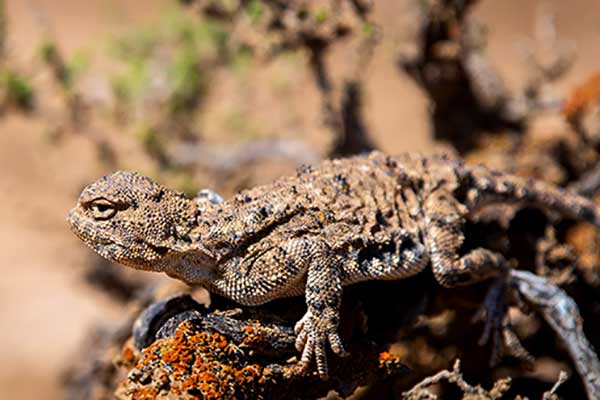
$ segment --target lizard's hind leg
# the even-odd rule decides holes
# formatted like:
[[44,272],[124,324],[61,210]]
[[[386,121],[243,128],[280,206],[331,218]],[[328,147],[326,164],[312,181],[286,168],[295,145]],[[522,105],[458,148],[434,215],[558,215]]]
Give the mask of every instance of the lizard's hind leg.
[[488,278],[505,274],[508,270],[508,262],[502,254],[480,247],[472,250],[463,256],[459,255],[464,239],[463,229],[465,222],[466,208],[451,195],[441,190],[430,195],[423,204],[424,222],[423,236],[430,258],[433,272],[436,279],[440,284],[446,287],[451,287],[472,284]]
[[472,284],[488,278],[496,277],[496,281],[491,287],[482,307],[477,315],[478,319],[485,314],[485,326],[480,344],[487,342],[491,333],[494,346],[491,363],[496,363],[499,349],[502,344],[502,339],[509,353],[523,359],[528,359],[527,354],[518,341],[512,331],[506,314],[507,308],[507,292],[509,288],[509,263],[503,255],[482,247],[476,248],[464,255],[460,256],[459,252],[464,240],[462,231],[465,221],[466,209],[453,197],[442,192],[432,194],[424,204],[424,233],[425,241],[429,254],[434,275],[437,281],[445,287],[451,287]]

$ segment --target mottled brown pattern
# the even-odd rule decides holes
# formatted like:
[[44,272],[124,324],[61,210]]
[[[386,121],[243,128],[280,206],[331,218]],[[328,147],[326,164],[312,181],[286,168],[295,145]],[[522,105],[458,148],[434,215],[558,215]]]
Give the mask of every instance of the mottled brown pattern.
[[442,157],[427,158],[413,155],[389,157],[377,151],[368,155],[324,162],[316,167],[302,167],[295,176],[280,179],[272,184],[245,190],[226,202],[205,191],[193,200],[135,173],[121,172],[105,177],[85,188],[76,207],[68,215],[74,233],[104,257],[135,268],[163,272],[193,285],[201,285],[245,305],[258,305],[280,297],[306,295],[307,313],[296,325],[297,347],[302,353],[301,362],[306,369],[315,360],[319,374],[327,375],[326,347],[330,346],[335,353],[343,355],[344,349],[338,333],[339,311],[343,286],[365,280],[393,280],[411,276],[431,265],[436,279],[444,286],[467,284],[501,274],[509,268],[503,255],[479,247],[464,255],[458,253],[464,239],[462,228],[467,219],[475,217],[481,207],[495,203],[528,203],[600,226],[600,213],[588,200],[548,184],[524,179]]

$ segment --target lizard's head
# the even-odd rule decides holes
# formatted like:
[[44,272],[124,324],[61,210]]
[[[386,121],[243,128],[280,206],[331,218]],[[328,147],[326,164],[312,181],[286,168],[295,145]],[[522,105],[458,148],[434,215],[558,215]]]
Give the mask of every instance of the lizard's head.
[[[165,270],[164,258],[190,250],[191,232],[196,223],[196,215],[198,208],[194,202],[188,199],[181,193],[170,190],[156,183],[149,178],[134,172],[118,172],[100,179],[84,188],[79,198],[77,206],[72,209],[67,218],[73,232],[90,247],[107,259],[138,269],[160,271]],[[206,254],[206,263],[210,263],[210,257]]]

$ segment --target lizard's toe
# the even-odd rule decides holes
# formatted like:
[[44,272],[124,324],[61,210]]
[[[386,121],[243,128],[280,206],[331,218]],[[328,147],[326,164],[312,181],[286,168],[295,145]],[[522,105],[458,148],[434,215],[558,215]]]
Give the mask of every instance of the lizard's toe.
[[295,346],[298,351],[303,351],[303,349],[306,350],[307,346],[307,344],[308,334],[306,330],[299,330],[301,331],[297,332],[297,336],[295,342]]
[[317,371],[321,379],[328,379],[328,365],[326,351],[326,344],[324,340],[319,340],[315,345],[314,352],[315,350],[315,358],[317,367]]
[[310,367],[311,362],[313,358],[314,350],[312,341],[308,340],[306,342],[302,351],[302,355],[299,363],[301,367],[301,368],[304,372],[308,372]]
[[309,337],[304,348],[300,362],[301,369],[307,373],[310,371],[310,366],[314,358],[320,379],[328,379],[328,365],[326,353],[326,345],[325,341],[317,337]]
[[491,338],[492,344],[492,353],[490,361],[490,365],[496,365],[500,360],[503,354],[508,354],[528,363],[532,363],[534,359],[525,349],[512,329],[508,312],[509,302],[508,298],[510,291],[509,279],[500,276],[491,286],[482,305],[474,317],[473,321],[483,321],[484,325],[484,329],[478,343],[481,346],[485,345]]
[[329,334],[328,339],[330,345],[333,352],[339,356],[344,357],[348,355],[348,353],[344,348],[343,344],[339,336],[340,335],[336,332]]
[[344,357],[347,354],[343,346],[341,339],[338,334],[336,324],[332,320],[325,317],[315,317],[312,313],[309,312],[296,324],[295,329],[297,336],[295,344],[297,349],[303,352],[299,363],[303,371],[308,372],[311,364],[314,361],[316,365],[317,372],[322,379],[327,379],[328,375],[327,347],[331,347],[334,353]]

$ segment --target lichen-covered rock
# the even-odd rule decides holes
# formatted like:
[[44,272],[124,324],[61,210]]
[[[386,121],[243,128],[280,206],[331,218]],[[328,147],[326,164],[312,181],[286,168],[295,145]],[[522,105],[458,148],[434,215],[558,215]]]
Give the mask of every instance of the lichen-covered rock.
[[238,397],[257,397],[250,394],[258,395],[267,378],[268,372],[260,365],[247,362],[241,349],[219,333],[197,332],[190,322],[183,322],[176,331],[175,336],[158,340],[143,351],[141,357],[129,374],[121,398],[142,399],[160,398],[211,399]]
[[125,367],[132,367],[126,380],[119,387],[116,394],[117,398],[134,400],[151,399],[215,399],[296,398],[312,398],[324,395],[331,389],[350,393],[361,385],[406,371],[398,358],[386,352],[358,351],[346,361],[341,362],[335,378],[323,381],[316,375],[302,375],[294,359],[279,365],[276,360],[254,351],[252,347],[262,347],[266,338],[277,335],[277,330],[257,323],[246,325],[243,329],[243,339],[238,343],[230,340],[220,333],[201,330],[193,322],[185,321],[180,324],[172,337],[159,339],[139,353],[133,348],[131,340],[124,348],[121,363]]

